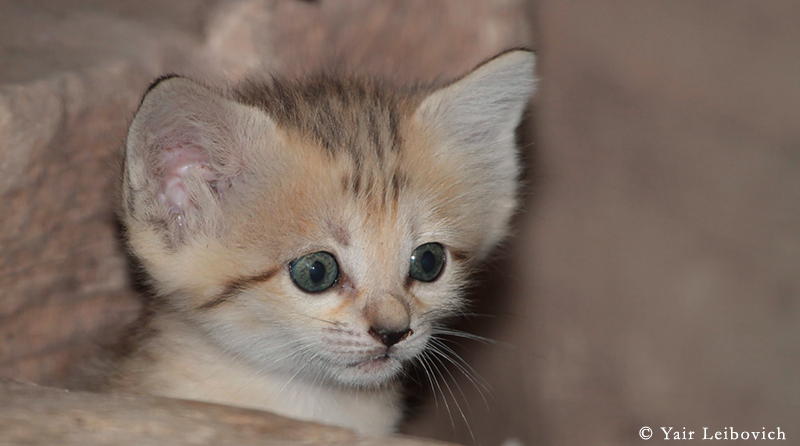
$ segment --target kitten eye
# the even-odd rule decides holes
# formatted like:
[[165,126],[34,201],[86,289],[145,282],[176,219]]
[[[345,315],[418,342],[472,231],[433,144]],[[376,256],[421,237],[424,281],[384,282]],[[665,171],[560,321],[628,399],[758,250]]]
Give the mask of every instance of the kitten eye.
[[409,274],[412,278],[425,282],[432,282],[438,278],[443,268],[445,259],[444,247],[438,243],[426,243],[416,248],[411,255]]
[[325,290],[331,287],[336,281],[339,274],[337,262],[333,255],[327,252],[320,251],[302,257],[290,263],[290,274],[293,280],[298,287],[303,290],[310,293],[317,293]]

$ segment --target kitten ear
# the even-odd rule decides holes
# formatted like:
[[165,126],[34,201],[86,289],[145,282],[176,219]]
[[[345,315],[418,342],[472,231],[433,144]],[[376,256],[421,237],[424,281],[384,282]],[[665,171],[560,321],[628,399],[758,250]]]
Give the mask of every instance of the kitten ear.
[[535,65],[535,57],[533,52],[525,50],[514,50],[502,54],[479,66],[466,76],[447,86],[436,91],[425,99],[417,110],[417,116],[420,121],[430,123],[466,144],[470,145],[472,150],[479,150],[483,147],[514,138],[514,132],[521,120],[524,109],[535,89],[534,69]]
[[469,202],[464,211],[470,213],[468,220],[483,232],[477,257],[484,257],[507,232],[509,220],[517,205],[516,193],[519,168],[515,132],[522,119],[524,110],[535,89],[535,57],[532,51],[515,50],[504,53],[481,65],[463,78],[434,92],[423,100],[416,112],[416,121],[440,137],[437,149],[444,160],[449,158],[461,173]]
[[245,169],[253,147],[264,146],[264,139],[275,134],[275,126],[266,114],[258,110],[227,99],[188,79],[177,77],[161,79],[153,84],[144,97],[129,130],[126,145],[123,197],[126,204],[125,215],[138,221],[159,222],[174,233],[198,228],[211,229],[219,222],[222,200],[237,189],[237,181]]

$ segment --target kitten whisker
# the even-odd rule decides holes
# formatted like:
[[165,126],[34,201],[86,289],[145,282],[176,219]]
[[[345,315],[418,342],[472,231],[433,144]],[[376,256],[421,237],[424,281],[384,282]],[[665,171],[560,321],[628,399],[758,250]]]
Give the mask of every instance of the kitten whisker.
[[340,326],[341,324],[340,322],[332,321],[313,316],[299,312],[296,313],[302,316],[304,316],[313,320],[319,321],[325,323],[335,326]]
[[457,317],[466,319],[477,318],[484,318],[497,319],[496,315],[482,313],[468,312],[466,310],[459,311],[454,315]]
[[450,371],[446,364],[440,358],[444,358],[451,362],[452,362],[451,358],[448,358],[442,351],[435,347],[431,346],[430,348],[435,355],[434,357],[444,370],[449,375],[452,382],[457,388],[464,399],[468,410],[472,416],[472,411],[469,402],[469,400],[463,391],[458,382]]
[[485,344],[499,346],[503,346],[509,348],[514,348],[514,345],[482,336],[473,334],[459,330],[442,327],[434,327],[433,334],[436,335],[444,335],[457,337],[476,341]]
[[[434,342],[446,352],[453,356],[453,358],[447,358],[451,359],[455,358],[461,364],[455,363],[456,366],[467,368],[474,378],[478,380],[485,390],[491,394],[493,391],[488,382],[480,376],[476,370],[470,365],[453,349],[444,343],[444,339],[432,338],[432,342]],[[465,374],[468,370],[464,370]]]
[[[440,354],[457,367],[474,386],[483,400],[487,410],[491,410],[484,393],[481,389],[481,386],[494,400],[493,390],[487,381],[459,355],[447,345],[443,344],[441,340],[434,339],[438,346],[444,349]],[[447,355],[447,353],[454,356],[457,360]],[[462,362],[460,365],[458,361]]]
[[[436,370],[442,378],[442,381],[445,387],[452,398],[454,403],[467,427],[467,428],[474,443],[475,437],[468,420],[461,407],[452,389],[445,378],[440,369],[435,362],[431,361],[431,363]],[[447,369],[442,361],[436,356],[432,356],[432,359],[435,360],[447,371]],[[454,421],[451,415],[451,423],[453,426],[454,431],[455,429],[455,425]],[[443,392],[442,396],[446,404],[446,398]],[[434,353],[435,353],[435,350],[428,350]],[[457,381],[453,383],[457,385]],[[460,385],[459,388],[460,391]]]
[[[431,374],[432,373],[427,366],[427,362],[425,360],[425,356],[426,352],[423,353],[413,359],[417,360],[431,385],[433,385],[434,379]],[[435,387],[432,387],[434,391],[432,393],[434,399],[437,415],[439,410],[438,398],[435,391]]]
[[[239,393],[249,385],[260,374],[265,370],[266,370],[267,366],[265,365],[254,372],[234,393]],[[284,359],[286,359],[303,354],[312,348],[310,346],[307,346],[291,352],[287,355],[280,358],[272,361],[273,364],[279,362]],[[272,394],[270,394],[267,398],[267,400],[271,400]],[[296,341],[285,344],[290,345],[298,342]],[[299,369],[301,370],[305,365]]]
[[293,381],[295,377],[303,371],[312,361],[308,361],[299,368],[281,387],[273,391],[268,395],[266,400],[269,401],[274,397],[272,396],[277,396],[281,394],[286,387]]
[[438,390],[442,397],[442,400],[445,407],[453,429],[455,432],[455,424],[449,404],[437,377],[437,371],[441,377],[441,374],[438,370],[433,363],[431,358],[429,357],[430,351],[426,349],[421,356],[425,361],[431,371],[431,375],[433,378],[433,383]]
[[[298,356],[312,349],[314,347],[308,344],[297,350],[293,350],[286,354],[278,358],[270,358],[270,363],[276,364],[288,359]],[[299,344],[299,341],[294,341],[286,344],[280,347],[281,349],[287,346],[294,344]]]

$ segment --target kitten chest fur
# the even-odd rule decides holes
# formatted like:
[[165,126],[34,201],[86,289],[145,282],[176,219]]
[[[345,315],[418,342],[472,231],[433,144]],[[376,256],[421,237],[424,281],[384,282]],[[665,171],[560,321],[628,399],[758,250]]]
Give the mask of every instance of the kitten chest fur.
[[127,362],[125,375],[117,379],[117,390],[218,403],[269,411],[291,417],[351,428],[366,434],[384,434],[395,429],[402,415],[401,396],[398,386],[392,383],[378,388],[353,390],[352,388],[312,382],[302,379],[289,380],[285,374],[264,372],[252,364],[222,350],[180,319],[166,315],[155,316],[151,328],[157,335],[149,337],[142,343],[140,351]]

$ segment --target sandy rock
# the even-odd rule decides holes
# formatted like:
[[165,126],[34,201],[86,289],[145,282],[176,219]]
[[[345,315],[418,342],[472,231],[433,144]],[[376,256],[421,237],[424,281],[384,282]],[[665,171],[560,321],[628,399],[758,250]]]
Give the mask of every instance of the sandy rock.
[[288,446],[302,445],[409,446],[447,446],[445,443],[404,437],[382,438],[361,437],[346,429],[296,420],[260,411],[199,402],[147,396],[75,392],[0,379],[0,445],[42,444],[88,446],[111,445],[119,446],[172,445],[265,445]]

